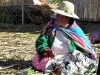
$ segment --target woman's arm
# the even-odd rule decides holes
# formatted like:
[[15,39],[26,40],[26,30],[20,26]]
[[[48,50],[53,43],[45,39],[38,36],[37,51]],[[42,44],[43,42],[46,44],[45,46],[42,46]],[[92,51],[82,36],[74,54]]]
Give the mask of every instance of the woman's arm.
[[43,52],[47,49],[49,49],[48,42],[48,40],[49,36],[47,35],[41,35],[37,38],[36,43],[36,49],[37,53],[40,53],[38,54],[43,55]]

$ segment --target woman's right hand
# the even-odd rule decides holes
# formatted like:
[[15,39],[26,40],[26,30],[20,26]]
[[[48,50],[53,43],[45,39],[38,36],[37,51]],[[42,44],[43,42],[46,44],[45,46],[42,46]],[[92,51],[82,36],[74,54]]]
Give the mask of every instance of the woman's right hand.
[[56,54],[54,51],[50,50],[48,54],[51,58],[54,58]]
[[44,52],[44,57],[49,57],[54,58],[56,54],[55,52],[50,49],[46,49]]

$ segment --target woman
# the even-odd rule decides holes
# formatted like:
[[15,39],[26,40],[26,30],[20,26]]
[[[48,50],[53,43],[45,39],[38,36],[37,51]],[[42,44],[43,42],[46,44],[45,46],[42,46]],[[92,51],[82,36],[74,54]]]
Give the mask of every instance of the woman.
[[100,30],[96,30],[98,31],[91,32],[89,36],[89,40],[90,40],[92,44],[100,43]]
[[76,23],[74,19],[79,19],[79,18],[74,12],[74,4],[68,1],[62,1],[62,3],[60,3],[59,7],[55,9],[50,9],[56,13],[56,18],[52,20],[46,25],[41,33],[41,34],[38,38],[36,42],[36,50],[38,54],[36,54],[32,61],[33,65],[37,70],[41,70],[46,73],[50,72],[54,72],[61,75],[73,75],[77,73],[79,74],[79,73],[84,75],[85,74],[88,72],[89,73],[94,67],[94,62],[96,59],[96,55],[93,49],[91,48],[90,43],[85,36],[83,32]]

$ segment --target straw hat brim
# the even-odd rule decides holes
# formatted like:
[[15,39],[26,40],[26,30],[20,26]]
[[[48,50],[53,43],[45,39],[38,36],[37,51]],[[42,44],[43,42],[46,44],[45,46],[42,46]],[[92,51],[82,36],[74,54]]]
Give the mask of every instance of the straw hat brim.
[[69,14],[64,11],[57,9],[50,9],[55,13],[56,13],[66,16],[73,18],[79,19],[79,18],[76,14],[72,13],[74,14]]

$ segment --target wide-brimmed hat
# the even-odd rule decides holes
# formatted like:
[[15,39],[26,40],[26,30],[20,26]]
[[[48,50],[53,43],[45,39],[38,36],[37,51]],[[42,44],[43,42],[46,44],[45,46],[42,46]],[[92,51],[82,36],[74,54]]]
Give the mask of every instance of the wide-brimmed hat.
[[56,13],[66,16],[73,18],[79,19],[79,17],[75,14],[74,9],[74,4],[68,1],[62,1],[59,6],[59,7],[52,9],[51,10],[55,13]]

